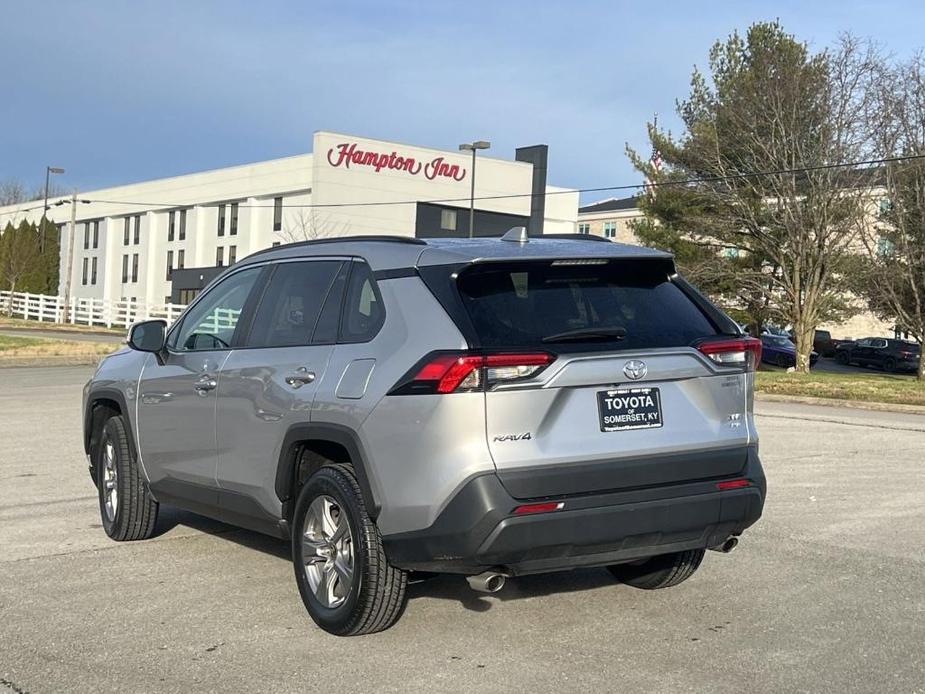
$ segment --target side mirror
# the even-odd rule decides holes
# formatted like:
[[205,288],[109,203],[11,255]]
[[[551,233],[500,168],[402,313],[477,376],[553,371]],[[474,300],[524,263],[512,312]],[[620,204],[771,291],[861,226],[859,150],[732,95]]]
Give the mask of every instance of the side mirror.
[[127,343],[130,348],[138,351],[162,354],[165,348],[167,323],[162,319],[137,322],[130,328]]

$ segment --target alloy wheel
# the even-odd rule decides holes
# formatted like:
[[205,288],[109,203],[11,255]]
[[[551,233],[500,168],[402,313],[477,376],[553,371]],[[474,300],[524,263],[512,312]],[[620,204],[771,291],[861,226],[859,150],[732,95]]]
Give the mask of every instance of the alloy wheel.
[[118,496],[118,478],[115,448],[112,441],[107,438],[104,445],[103,454],[103,462],[101,483],[103,496],[103,504],[106,515],[108,521],[114,522],[118,508],[119,497]]
[[352,587],[355,567],[353,538],[347,513],[335,499],[326,495],[320,495],[313,500],[306,513],[302,529],[302,558],[306,577],[311,591],[322,606],[333,609],[344,603]]

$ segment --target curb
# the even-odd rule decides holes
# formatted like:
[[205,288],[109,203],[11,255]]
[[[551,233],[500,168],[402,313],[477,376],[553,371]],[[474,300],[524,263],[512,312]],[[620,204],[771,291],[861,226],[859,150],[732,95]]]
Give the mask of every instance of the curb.
[[852,400],[806,396],[796,396],[756,392],[754,396],[756,401],[777,402],[786,402],[834,407],[903,413],[925,415],[925,406],[895,403],[872,402]]

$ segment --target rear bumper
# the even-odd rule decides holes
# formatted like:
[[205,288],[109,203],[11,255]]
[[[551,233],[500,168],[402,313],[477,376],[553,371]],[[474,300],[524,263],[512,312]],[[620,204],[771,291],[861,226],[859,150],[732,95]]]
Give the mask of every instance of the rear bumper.
[[731,535],[738,535],[761,517],[767,485],[755,447],[749,449],[744,469],[733,477],[745,477],[752,483],[747,487],[722,491],[717,490],[717,479],[607,493],[557,497],[553,500],[566,502],[561,511],[515,516],[512,511],[524,501],[511,497],[494,474],[478,475],[465,484],[429,528],[383,537],[390,563],[405,569],[451,573],[474,574],[498,566],[515,575],[543,572],[585,566],[601,566],[670,552],[717,546]]

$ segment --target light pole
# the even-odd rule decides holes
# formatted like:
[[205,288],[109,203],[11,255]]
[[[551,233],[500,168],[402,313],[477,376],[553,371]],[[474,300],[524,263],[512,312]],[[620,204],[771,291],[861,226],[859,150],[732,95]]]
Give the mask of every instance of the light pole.
[[474,234],[474,205],[475,183],[475,176],[476,154],[478,150],[486,150],[490,148],[490,142],[486,141],[475,141],[471,143],[464,143],[459,145],[459,151],[471,151],[472,155],[472,161],[470,175],[470,206],[469,229],[469,239],[473,238]]
[[57,167],[46,166],[46,175],[44,191],[44,201],[43,212],[40,224],[41,233],[40,246],[40,251],[44,256],[45,248],[45,222],[47,217],[47,213],[49,208],[48,203],[48,195],[50,174],[62,174],[66,171],[63,168]]

